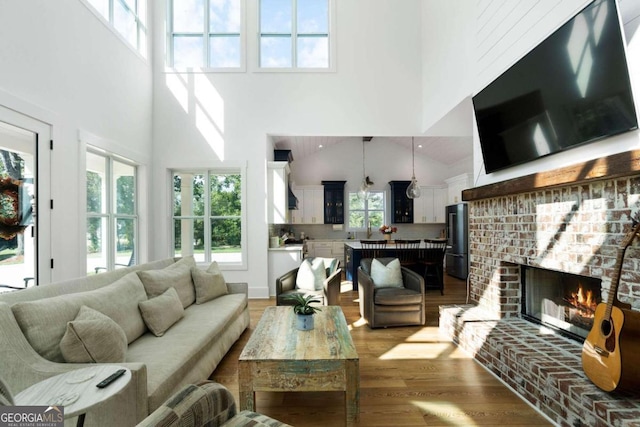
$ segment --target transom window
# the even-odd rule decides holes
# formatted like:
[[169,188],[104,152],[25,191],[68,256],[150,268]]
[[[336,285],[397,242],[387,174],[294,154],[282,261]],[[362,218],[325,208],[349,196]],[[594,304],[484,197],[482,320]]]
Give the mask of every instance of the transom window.
[[178,68],[240,69],[244,67],[243,42],[243,0],[170,0],[169,21],[169,65]]
[[377,229],[386,223],[385,218],[385,191],[371,191],[367,199],[360,199],[357,192],[349,192],[349,230],[363,231],[370,227],[373,229]]
[[259,62],[261,68],[325,69],[330,67],[330,43],[331,23],[330,14],[331,0],[260,0],[260,19],[259,23],[260,43],[260,55]]
[[144,57],[147,58],[147,0],[83,0],[89,3],[98,15],[105,19],[126,41]]
[[173,173],[173,226],[174,256],[182,256],[193,255],[197,262],[216,262],[229,266],[244,266],[246,258],[243,206],[243,185],[242,172],[238,170],[226,171],[177,171]]
[[138,222],[137,207],[137,167],[132,163],[120,158],[98,151],[88,150],[86,154],[86,186],[87,208],[87,274],[98,273],[104,270],[111,270],[119,266],[129,266],[137,263],[136,255]]

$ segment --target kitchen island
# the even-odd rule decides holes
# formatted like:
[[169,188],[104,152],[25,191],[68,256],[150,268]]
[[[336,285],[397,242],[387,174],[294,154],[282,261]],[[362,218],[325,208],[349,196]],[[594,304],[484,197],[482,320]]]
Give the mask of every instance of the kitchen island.
[[[360,261],[362,257],[362,246],[359,240],[345,241],[344,261],[346,280],[352,281],[352,286],[354,291],[358,291],[357,270],[360,265]],[[386,244],[386,248],[380,250],[382,257],[397,257],[397,252],[398,250],[393,240]],[[421,241],[419,249],[399,249],[405,251],[422,251],[426,249],[424,240],[421,239]]]

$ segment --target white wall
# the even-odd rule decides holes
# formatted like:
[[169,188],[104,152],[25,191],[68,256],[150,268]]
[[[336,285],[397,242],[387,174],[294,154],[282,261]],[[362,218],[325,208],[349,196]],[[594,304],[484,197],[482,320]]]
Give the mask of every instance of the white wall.
[[[317,135],[335,136],[344,135],[396,135],[419,134],[421,125],[420,0],[359,0],[347,1],[337,0],[337,72],[319,73],[255,72],[256,44],[256,2],[248,1],[248,71],[243,73],[191,74],[168,74],[163,71],[163,46],[157,46],[154,67],[154,195],[158,195],[154,210],[167,213],[156,218],[154,229],[159,230],[154,255],[160,257],[168,255],[170,250],[169,193],[168,169],[180,167],[210,167],[228,163],[246,163],[248,168],[247,199],[249,246],[247,271],[225,271],[226,280],[248,282],[252,296],[265,295],[267,288],[267,263],[268,229],[266,218],[265,171],[272,147],[268,143],[268,134]],[[155,38],[163,39],[164,8],[157,7]],[[359,165],[361,156],[357,156],[352,162]]]
[[[470,103],[466,107],[468,114],[452,111],[472,93],[472,87],[474,68],[470,60],[473,56],[474,32],[475,25],[474,5],[478,2],[465,0],[423,0],[422,15],[421,51],[422,69],[422,94],[423,102],[422,121],[423,131],[428,131],[450,111],[457,120],[461,128],[456,131],[450,129],[448,135],[470,135],[472,110]],[[461,123],[459,117],[463,118]]]
[[[543,0],[536,2],[513,2],[508,0],[480,2],[476,8],[477,19],[473,63],[476,70],[473,86],[474,94],[478,92],[516,61],[524,55],[584,7],[590,1],[584,0],[570,0],[561,2],[554,0]],[[640,133],[635,131],[579,147],[532,162],[490,174],[485,173],[476,125],[474,119],[474,167],[475,185],[479,186],[569,165],[640,147]],[[636,106],[640,106],[640,35],[638,29],[640,18],[640,2],[632,0],[620,0],[622,19],[627,39],[627,53]]]
[[84,173],[78,134],[80,130],[91,133],[102,145],[120,149],[140,161],[150,158],[151,146],[151,67],[127,46],[110,30],[79,0],[31,0],[26,1],[3,1],[0,5],[0,105],[13,109],[51,125],[56,146],[52,153],[50,185],[55,208],[52,213],[51,232],[51,251],[56,263],[51,278],[56,281],[85,274],[84,212],[85,208],[80,178]]

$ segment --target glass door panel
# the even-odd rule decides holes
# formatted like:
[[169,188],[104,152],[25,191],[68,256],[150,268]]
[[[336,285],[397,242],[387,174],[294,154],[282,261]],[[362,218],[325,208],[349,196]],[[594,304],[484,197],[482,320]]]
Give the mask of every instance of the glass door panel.
[[37,133],[17,127],[5,122],[0,121],[0,286],[0,292],[35,284],[37,259],[35,221],[36,193],[36,155]]

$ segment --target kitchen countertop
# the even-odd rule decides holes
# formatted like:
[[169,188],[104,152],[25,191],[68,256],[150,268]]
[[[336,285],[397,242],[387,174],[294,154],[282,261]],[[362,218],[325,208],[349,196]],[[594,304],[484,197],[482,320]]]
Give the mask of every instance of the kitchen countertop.
[[302,251],[303,249],[303,244],[290,244],[292,245],[287,245],[274,248],[269,248],[269,251]]
[[[362,246],[359,240],[352,241],[348,241],[350,240],[346,241],[345,240],[345,245],[350,247],[354,249],[358,249],[358,250],[362,249]],[[388,242],[386,248],[395,248],[395,244],[392,240],[391,242]],[[425,245],[424,241],[420,241],[420,248],[425,248]],[[443,239],[443,241],[447,241],[445,240]]]

